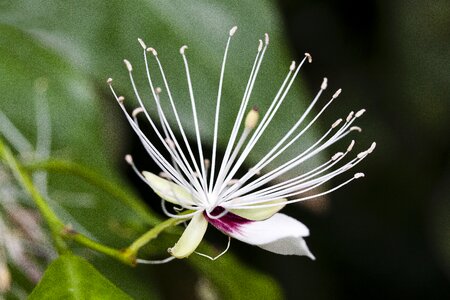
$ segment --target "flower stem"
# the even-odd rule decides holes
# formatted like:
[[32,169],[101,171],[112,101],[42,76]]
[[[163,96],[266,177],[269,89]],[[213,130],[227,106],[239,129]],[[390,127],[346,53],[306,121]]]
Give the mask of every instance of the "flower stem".
[[[134,241],[131,245],[124,250],[125,255],[127,256],[136,258],[138,252],[140,248],[141,248],[157,237],[161,232],[170,227],[178,224],[188,219],[170,218],[159,224],[145,233],[140,237]],[[187,211],[186,214],[191,211]]]

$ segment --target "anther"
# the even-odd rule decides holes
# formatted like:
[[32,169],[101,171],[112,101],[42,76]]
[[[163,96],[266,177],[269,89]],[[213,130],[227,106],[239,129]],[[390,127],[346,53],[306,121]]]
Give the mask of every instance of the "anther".
[[321,85],[321,89],[324,90],[327,88],[327,81],[328,81],[326,77],[325,76]]
[[367,151],[368,153],[372,153],[373,151],[376,147],[376,142],[373,142],[370,147]]
[[353,126],[348,130],[353,131],[355,131],[362,132],[362,128],[357,126]]
[[258,48],[258,52],[262,51],[263,46],[263,42],[260,38]]
[[184,55],[185,51],[188,47],[187,45],[183,45],[180,49],[181,50],[179,50],[181,55]]
[[132,68],[132,67],[131,63],[127,60],[125,59],[123,60],[126,66],[126,67],[130,73],[133,69]]
[[234,26],[234,28],[233,26],[229,32],[229,35],[230,37],[234,35],[237,29],[237,26]]
[[158,94],[159,94],[163,91],[162,90],[160,87],[156,87],[155,89],[155,93]]
[[156,56],[158,55],[156,50],[154,48],[150,47],[149,47],[145,50],[148,52],[152,52],[153,55]]
[[353,139],[347,149],[347,152],[350,152],[352,149],[355,143],[355,142]]
[[295,69],[296,65],[295,61],[292,61],[292,62],[289,69],[291,70],[289,71],[293,71]]
[[137,107],[139,108],[134,109],[132,113],[132,117],[135,118],[136,118],[136,116],[140,113],[144,112],[144,109],[141,107]]
[[164,172],[160,172],[159,175],[161,177],[166,179],[171,180],[171,179],[168,173]]
[[209,169],[210,165],[210,160],[208,159],[204,159],[204,163],[205,169]]
[[111,85],[113,80],[112,78],[108,78],[106,82],[107,82],[108,85]]
[[334,161],[338,159],[340,157],[344,155],[344,153],[342,152],[338,152],[332,156],[331,160]]
[[312,56],[308,53],[304,53],[304,54],[307,58],[309,63],[312,63]]
[[347,117],[346,120],[348,123],[353,117],[354,113],[352,110]]
[[365,114],[363,113],[367,110],[364,109],[362,109],[358,111],[355,115],[355,117],[359,117],[363,114]]
[[269,43],[269,37],[268,33],[265,33],[265,44],[268,45]]
[[342,91],[342,89],[338,89],[332,97],[334,99],[338,97]]
[[126,154],[128,155],[125,155],[125,159],[126,161],[129,165],[133,165],[133,160],[131,155],[130,154]]
[[144,50],[148,49],[147,48],[146,44],[144,42],[141,38],[138,38],[138,41]]
[[123,96],[119,96],[117,99],[117,100],[121,105],[124,101],[125,99]]
[[360,159],[368,155],[368,151],[366,150],[367,151],[360,152],[357,156],[358,159]]
[[258,122],[259,117],[259,113],[257,107],[253,107],[252,110],[250,110],[246,117],[245,122],[245,127],[252,130],[253,129],[255,128]]
[[229,186],[231,186],[235,184],[240,180],[237,179],[232,179],[226,184]]
[[332,126],[330,127],[335,128],[343,121],[341,117],[340,119],[336,120],[332,125]]
[[173,141],[171,139],[167,138],[165,140],[167,144],[171,149],[175,149],[175,145]]
[[365,176],[365,174],[363,173],[356,173],[354,176],[355,179],[361,178]]

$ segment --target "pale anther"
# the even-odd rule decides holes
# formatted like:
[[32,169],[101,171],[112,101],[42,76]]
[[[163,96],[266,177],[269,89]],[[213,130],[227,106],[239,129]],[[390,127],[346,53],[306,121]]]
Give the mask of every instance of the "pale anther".
[[307,58],[309,63],[312,63],[312,56],[308,53],[304,53],[304,54]]
[[296,64],[296,63],[297,62],[293,61],[292,62],[289,69],[291,70],[289,71],[291,71],[295,70]]
[[333,161],[334,161],[343,155],[345,154],[343,152],[339,152],[335,154],[334,154],[331,159]]
[[125,155],[125,159],[127,163],[131,165],[133,164],[133,160],[131,155],[130,154],[126,154],[128,155]]
[[355,179],[363,177],[366,175],[363,173],[356,173],[354,176],[354,178],[357,178]]
[[367,151],[368,153],[372,153],[376,146],[376,142],[373,142],[370,147]]
[[351,131],[355,131],[362,132],[362,129],[360,127],[356,126],[351,126],[349,130]]
[[263,46],[263,42],[260,38],[258,48],[258,52],[262,51]]
[[229,32],[229,35],[232,36],[234,35],[237,29],[237,26],[234,26],[234,28],[233,26]]
[[176,149],[175,144],[170,138],[166,138],[165,140],[168,146],[172,149]]
[[188,47],[187,45],[184,45],[180,48],[179,52],[180,50],[180,54],[184,55],[185,51]]
[[144,109],[141,107],[137,107],[139,108],[135,108],[132,113],[133,118],[137,118],[135,117],[140,113],[144,112]]
[[338,97],[342,91],[342,89],[338,89],[335,93],[332,98],[334,98],[334,99]]
[[246,117],[245,122],[245,127],[249,129],[254,129],[256,126],[258,122],[259,118],[259,113],[257,108],[255,107],[250,110]]
[[143,40],[140,38],[138,38],[138,41],[144,50],[148,48],[147,47]]
[[265,33],[265,44],[268,45],[269,43],[269,37],[268,33]]
[[157,52],[154,48],[150,47],[149,47],[145,50],[148,52],[153,52],[151,53],[155,56],[157,56]]
[[346,120],[348,123],[353,117],[354,113],[352,110],[347,117]]
[[130,73],[133,69],[132,68],[132,67],[131,63],[127,60],[125,59],[123,60],[126,66],[126,67]]
[[321,89],[324,90],[327,88],[327,81],[328,81],[326,77],[325,76],[321,85]]
[[155,93],[158,94],[159,94],[163,91],[162,90],[160,87],[156,87],[155,89]]
[[107,84],[110,85],[112,84],[113,79],[112,78],[108,78],[107,80]]
[[359,117],[367,110],[364,109],[362,109],[358,111],[355,115],[355,117]]
[[117,101],[120,103],[124,103],[122,102],[126,99],[122,96],[119,96],[117,99]]
[[355,143],[355,142],[353,139],[347,149],[347,152],[350,152],[352,149]]
[[340,119],[336,120],[332,125],[332,126],[330,127],[335,128],[343,121],[341,117]]

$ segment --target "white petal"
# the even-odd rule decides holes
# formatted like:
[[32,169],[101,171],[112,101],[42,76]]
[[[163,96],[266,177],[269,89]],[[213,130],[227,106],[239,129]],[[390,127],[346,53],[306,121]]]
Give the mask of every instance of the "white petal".
[[229,211],[237,215],[250,220],[259,221],[267,219],[271,217],[285,206],[284,202],[288,201],[284,197],[283,199],[279,199],[267,202],[262,203],[265,204],[271,204],[280,203],[280,205],[278,206],[274,206],[266,207],[251,209],[230,209]]
[[305,255],[315,260],[315,258],[308,248],[303,237],[308,236],[309,232],[308,228],[303,224],[295,219],[283,214],[277,213],[267,220],[261,221],[252,221],[241,224],[234,230],[226,233],[232,237],[252,245],[256,245],[266,250],[276,253],[286,255]]
[[173,247],[168,250],[171,255],[179,259],[187,257],[194,252],[200,243],[207,229],[208,223],[201,212],[192,218],[185,230],[178,241]]
[[185,204],[190,205],[194,205],[193,196],[184,188],[172,182],[162,178],[152,173],[143,170],[143,174],[149,185],[158,196],[167,201],[171,203],[181,205]]

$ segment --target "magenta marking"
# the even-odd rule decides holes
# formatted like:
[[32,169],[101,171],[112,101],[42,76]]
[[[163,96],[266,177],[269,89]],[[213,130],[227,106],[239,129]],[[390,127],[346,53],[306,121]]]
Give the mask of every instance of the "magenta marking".
[[[225,233],[230,233],[234,232],[239,231],[239,229],[242,225],[247,224],[254,221],[252,221],[244,218],[234,214],[230,212],[218,219],[213,219],[209,218],[205,212],[204,215],[208,222],[219,230]],[[226,210],[222,207],[217,207],[210,213],[212,216],[216,216],[224,212]]]

